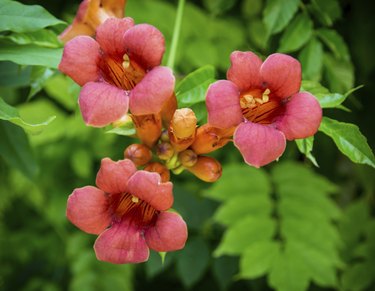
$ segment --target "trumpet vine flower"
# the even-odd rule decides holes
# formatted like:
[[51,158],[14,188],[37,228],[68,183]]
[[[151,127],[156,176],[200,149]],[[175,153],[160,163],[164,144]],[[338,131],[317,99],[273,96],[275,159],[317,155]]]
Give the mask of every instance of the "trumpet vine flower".
[[244,157],[245,162],[252,166],[259,167],[267,164],[279,158],[285,150],[287,140],[301,139],[314,135],[318,129],[322,118],[322,109],[314,96],[307,92],[299,92],[301,81],[301,66],[297,60],[289,56],[277,53],[271,55],[263,62],[258,56],[251,52],[244,52],[236,51],[231,54],[231,66],[227,73],[227,80],[220,80],[212,84],[207,91],[206,102],[208,113],[208,123],[214,127],[223,128],[236,127],[234,134],[234,143]]
[[107,158],[103,158],[96,180],[97,187],[87,186],[75,189],[69,197],[67,205],[67,217],[72,223],[85,232],[99,235],[94,245],[96,256],[100,260],[118,264],[145,262],[149,256],[149,248],[159,252],[164,252],[178,250],[183,248],[187,239],[187,228],[185,222],[178,214],[166,211],[173,205],[172,182],[162,182],[159,174],[141,170],[137,171],[136,167],[131,161],[126,159],[115,162]]
[[61,62],[59,66],[60,71],[66,74],[82,87],[79,98],[79,105],[85,124],[97,127],[103,127],[118,120],[126,114],[129,108],[132,114],[137,115],[156,114],[161,111],[165,102],[173,95],[175,79],[172,72],[169,68],[160,66],[165,49],[164,37],[159,30],[152,26],[147,24],[134,25],[133,19],[129,18],[118,19],[110,18],[96,29],[96,40],[88,36],[78,36],[66,43]]

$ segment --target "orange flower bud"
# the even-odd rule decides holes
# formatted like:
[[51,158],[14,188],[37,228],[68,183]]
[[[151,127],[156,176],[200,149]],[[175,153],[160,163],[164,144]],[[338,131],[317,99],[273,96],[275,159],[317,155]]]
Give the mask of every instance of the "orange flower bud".
[[171,123],[171,131],[175,138],[178,139],[186,139],[191,137],[195,134],[197,122],[197,119],[194,112],[189,108],[184,108],[180,109],[177,109],[174,114]]
[[200,179],[206,182],[214,182],[220,178],[222,173],[222,168],[220,163],[215,159],[211,157],[203,156],[199,156],[197,162],[191,167],[187,167],[186,169]]
[[176,151],[179,152],[184,150],[188,148],[194,141],[196,130],[197,121],[196,117],[194,113],[191,109],[187,108],[183,108],[175,111],[169,129],[169,137],[172,144]]
[[203,154],[209,153],[218,149],[226,145],[230,141],[235,129],[235,127],[227,129],[221,129],[213,127],[209,124],[205,124],[197,129],[196,137],[191,147],[198,155]]
[[162,142],[156,146],[157,156],[162,160],[169,160],[174,154],[174,150],[171,144],[167,142]]
[[164,182],[168,182],[170,179],[170,172],[165,166],[161,164],[156,162],[152,162],[152,163],[147,164],[145,168],[143,169],[146,171],[159,173],[161,177],[161,181]]
[[160,114],[152,114],[150,115],[133,115],[131,116],[133,120],[136,130],[138,138],[146,145],[151,149],[155,144],[159,138],[161,134],[162,124]]
[[181,164],[185,167],[190,167],[194,166],[198,159],[198,157],[196,153],[194,151],[190,150],[186,150],[179,153],[178,158]]
[[128,146],[124,152],[124,157],[133,161],[136,166],[140,166],[144,165],[150,161],[152,157],[152,153],[150,149],[146,146],[142,144],[133,144],[129,146]]

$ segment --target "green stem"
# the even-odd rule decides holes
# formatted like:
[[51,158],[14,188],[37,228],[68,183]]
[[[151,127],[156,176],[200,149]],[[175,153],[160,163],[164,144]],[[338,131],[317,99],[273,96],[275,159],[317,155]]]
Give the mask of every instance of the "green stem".
[[171,44],[167,65],[169,67],[173,70],[176,54],[179,37],[181,28],[181,24],[182,20],[184,6],[185,4],[185,0],[179,0],[174,28],[172,41]]

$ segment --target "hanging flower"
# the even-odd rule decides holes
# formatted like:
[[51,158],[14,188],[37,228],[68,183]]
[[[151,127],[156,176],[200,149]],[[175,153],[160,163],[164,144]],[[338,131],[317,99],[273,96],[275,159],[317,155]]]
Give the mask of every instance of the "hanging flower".
[[83,0],[79,6],[76,16],[73,21],[72,25],[69,25],[59,36],[60,40],[65,43],[70,40],[79,35],[85,35],[94,36],[96,28],[107,19],[111,17],[124,18],[124,8],[126,4],[126,0]]
[[234,134],[234,143],[244,157],[245,162],[253,166],[258,167],[265,165],[279,158],[285,150],[286,140],[291,140],[304,138],[314,135],[318,129],[322,118],[322,110],[316,98],[308,92],[299,92],[301,81],[301,70],[300,63],[292,57],[278,53],[270,55],[264,62],[252,52],[244,52],[236,51],[231,54],[231,66],[227,73],[227,80],[221,80],[216,82],[209,87],[206,98],[206,102],[208,113],[208,123],[219,128],[229,128],[236,126]]
[[75,82],[82,86],[79,98],[79,104],[85,124],[97,127],[103,127],[119,119],[130,110],[132,114],[137,115],[155,114],[161,112],[164,104],[173,95],[175,79],[171,70],[166,67],[159,66],[165,49],[164,38],[160,31],[148,24],[134,25],[133,19],[129,18],[120,19],[110,18],[97,28],[96,35],[96,40],[87,36],[79,36],[73,39],[66,44],[61,62],[59,66],[59,70],[71,77]]
[[137,263],[146,261],[149,256],[149,248],[159,252],[164,252],[178,250],[184,247],[187,237],[187,227],[183,219],[177,213],[165,212],[173,205],[172,182],[161,182],[160,174],[143,171],[138,171],[131,160],[122,160],[115,162],[107,158],[103,158],[96,180],[98,188],[91,186],[75,189],[69,197],[67,205],[67,216],[70,221],[85,232],[99,235],[94,246],[97,258],[100,260],[118,264],[127,263]]

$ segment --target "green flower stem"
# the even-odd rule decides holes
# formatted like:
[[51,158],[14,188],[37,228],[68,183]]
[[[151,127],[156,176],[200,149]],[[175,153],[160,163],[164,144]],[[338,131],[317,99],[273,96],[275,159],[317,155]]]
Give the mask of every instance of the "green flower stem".
[[177,11],[176,19],[174,27],[173,35],[167,65],[169,67],[173,70],[176,54],[179,37],[181,28],[181,24],[183,15],[183,11],[185,3],[185,0],[179,0]]

